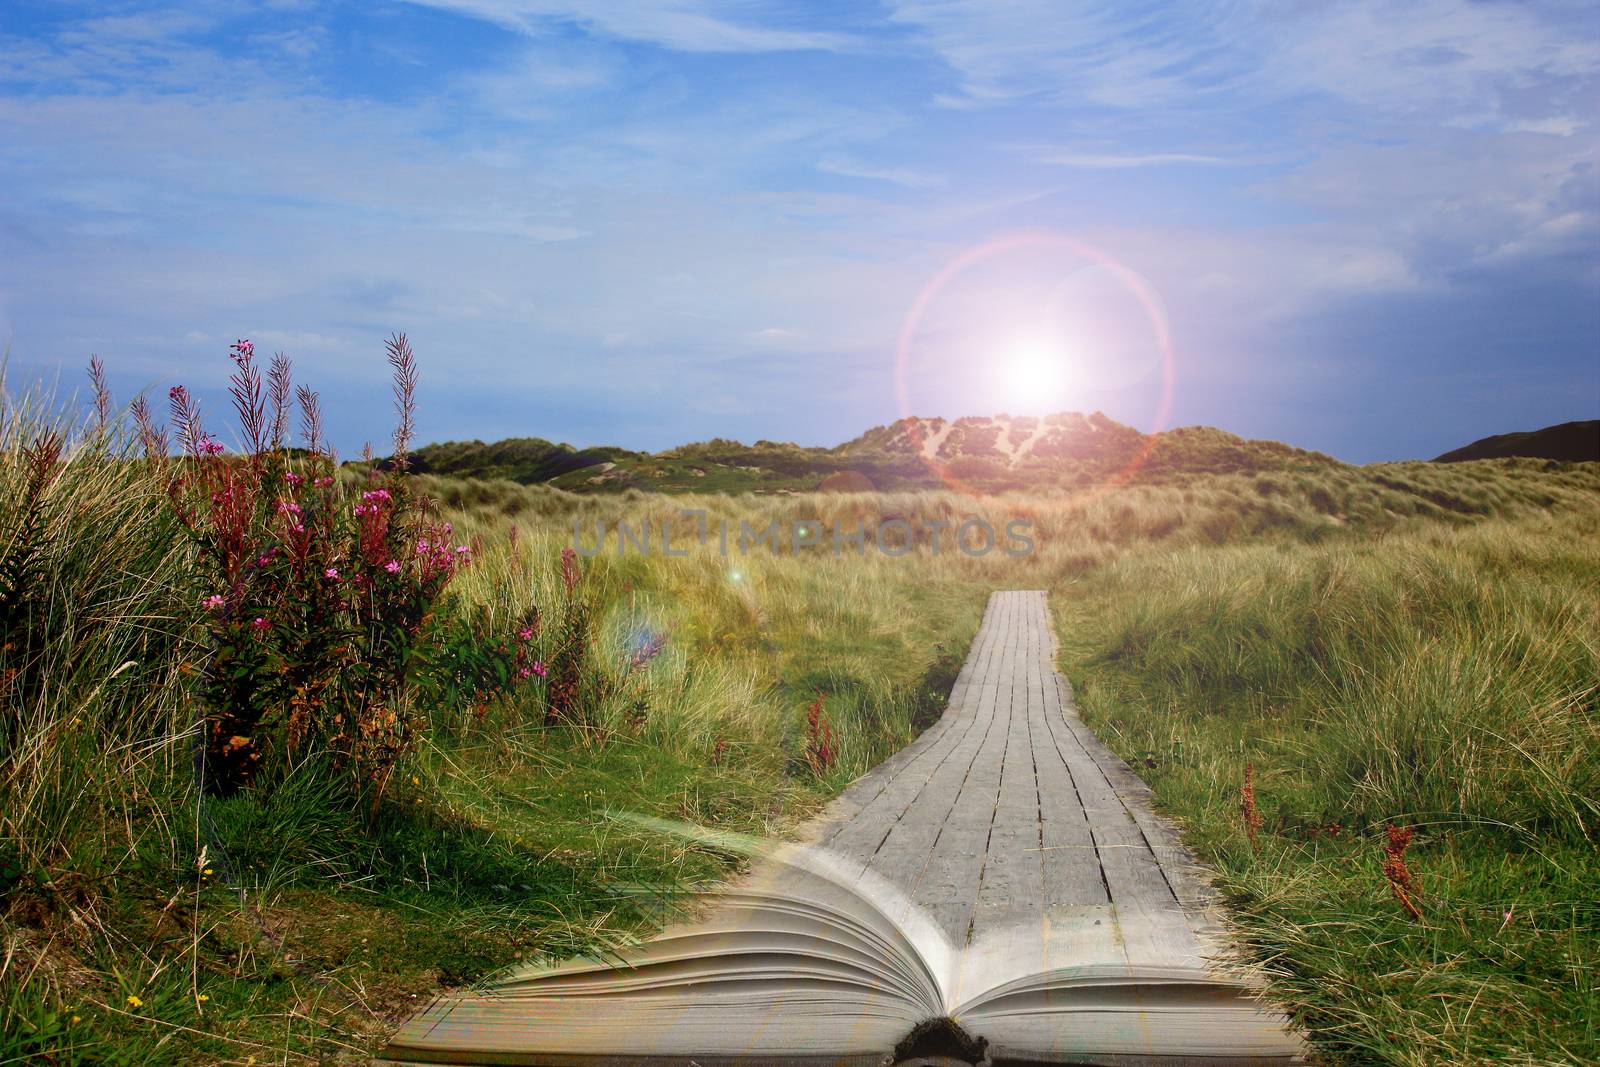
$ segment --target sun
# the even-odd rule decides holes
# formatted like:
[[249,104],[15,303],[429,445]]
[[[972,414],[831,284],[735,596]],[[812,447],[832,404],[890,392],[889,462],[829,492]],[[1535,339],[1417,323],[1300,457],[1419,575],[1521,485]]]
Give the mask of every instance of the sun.
[[999,361],[1003,390],[1009,405],[1020,410],[1051,411],[1061,401],[1067,385],[1067,366],[1066,355],[1061,346],[1041,341],[1026,341],[1013,346]]

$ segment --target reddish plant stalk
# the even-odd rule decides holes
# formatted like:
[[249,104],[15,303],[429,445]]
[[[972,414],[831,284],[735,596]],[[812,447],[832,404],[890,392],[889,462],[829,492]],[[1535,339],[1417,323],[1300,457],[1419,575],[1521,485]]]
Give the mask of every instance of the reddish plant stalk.
[[292,391],[292,371],[291,362],[281,351],[274,354],[267,378],[268,397],[271,407],[271,423],[269,437],[269,446],[274,451],[281,450],[285,446],[287,438],[287,428]]
[[1264,822],[1257,808],[1255,793],[1255,772],[1253,763],[1247,763],[1241,790],[1241,814],[1250,844],[1255,847],[1257,833]]
[[88,374],[92,383],[94,408],[98,427],[104,429],[110,420],[113,404],[103,363],[97,355],[91,355],[88,367]]
[[166,428],[157,425],[152,414],[146,396],[140,395],[131,402],[131,410],[144,454],[146,459],[153,460],[167,457],[170,447]]
[[1419,903],[1421,891],[1419,882],[1411,872],[1404,858],[1414,832],[1411,827],[1398,827],[1390,823],[1386,828],[1386,836],[1382,871],[1396,898],[1413,920],[1421,921],[1422,915]]
[[393,436],[393,460],[396,468],[403,471],[409,466],[408,449],[414,435],[416,406],[415,397],[418,375],[416,360],[405,334],[401,332],[393,335],[386,343],[388,359],[394,373],[393,389],[397,421]]
[[806,759],[815,774],[825,773],[833,765],[836,755],[831,727],[823,713],[825,696],[819,693],[807,710],[807,736]]

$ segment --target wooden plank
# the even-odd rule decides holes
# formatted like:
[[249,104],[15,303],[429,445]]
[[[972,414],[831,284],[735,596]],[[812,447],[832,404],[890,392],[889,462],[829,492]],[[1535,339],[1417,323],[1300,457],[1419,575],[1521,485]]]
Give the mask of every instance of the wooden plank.
[[998,628],[990,623],[1000,611],[992,601],[963,671],[969,678],[952,696],[952,705],[941,719],[939,733],[910,760],[896,765],[883,765],[859,782],[863,798],[852,810],[830,811],[823,817],[829,821],[818,836],[821,844],[845,861],[859,863],[863,868],[882,846],[893,827],[926,791],[940,766],[964,743],[968,733],[982,722],[980,712],[981,682],[999,642]]
[[1013,926],[1038,929],[1044,921],[1044,878],[1039,780],[1034,755],[1034,695],[1038,688],[1040,672],[1040,635],[1026,598],[1017,598],[1018,622],[1015,634],[1018,657],[1012,667],[1009,690],[1010,712],[1000,785],[982,870],[969,942],[980,940],[988,930]]
[[[981,848],[985,841],[972,832],[976,825],[971,808],[973,797],[982,797],[972,776],[995,731],[999,687],[986,681],[977,688],[978,709],[974,726],[930,778],[920,799],[898,820],[869,864],[870,868],[924,903],[943,902],[943,894],[934,899],[925,892],[918,897],[920,883],[934,861],[934,850],[944,836],[946,847],[934,872],[935,883],[942,885],[947,876],[942,866],[950,861],[950,849],[957,848],[970,851]],[[954,938],[959,921],[951,915],[953,908],[941,907],[936,918]],[[956,816],[957,804],[963,805],[958,821],[962,830],[945,835],[946,828]]]
[[1090,732],[1077,714],[1070,687],[1054,669],[1056,643],[1044,592],[1026,590],[994,592],[942,719],[904,752],[861,778],[828,812],[815,837],[851,870],[870,871],[900,888],[909,905],[926,910],[957,946],[984,943],[986,952],[1040,951],[1058,964],[1069,956],[1098,963],[1114,959],[1130,969],[1170,967],[1205,969],[1221,938],[1214,896],[1171,826],[1155,815],[1145,783]]
[[[991,721],[955,794],[955,800],[934,831],[922,869],[912,888],[912,900],[933,915],[955,944],[964,945],[969,939],[972,916],[996,818],[1010,736],[1012,687],[1001,682],[983,686]],[[918,846],[908,841],[913,860]]]
[[[1003,597],[992,597],[982,627],[982,640],[961,712],[971,716],[971,723],[905,809],[901,811],[868,862],[869,868],[914,897],[955,807],[967,793],[967,782],[994,729],[995,709],[1000,696],[999,683],[1010,651],[1010,630],[1015,607]],[[952,937],[960,923],[959,908],[942,901],[936,918]],[[962,837],[958,845],[970,849],[977,846],[974,838]],[[958,841],[954,831],[948,841]]]
[[1091,754],[1140,828],[1152,852],[1156,856],[1175,895],[1187,910],[1211,917],[1220,907],[1220,901],[1205,872],[1188,848],[1182,844],[1178,831],[1170,822],[1155,813],[1151,791],[1131,767],[1118,757],[1090,730],[1077,714],[1070,684],[1057,674],[1056,679],[1066,713],[1067,725]]
[[[959,739],[959,735],[949,736],[958,728],[970,727],[975,704],[968,696],[976,680],[981,679],[1000,638],[997,627],[990,623],[1002,608],[991,598],[973,645],[953,687],[945,712],[938,721],[911,744],[852,783],[830,806],[821,818],[817,836],[818,843],[827,844],[845,828],[847,821],[874,805],[887,794],[893,781],[905,774],[928,773]],[[904,808],[895,808],[893,817],[898,817]],[[896,798],[890,796],[885,802],[893,806]],[[914,770],[912,764],[922,765]]]

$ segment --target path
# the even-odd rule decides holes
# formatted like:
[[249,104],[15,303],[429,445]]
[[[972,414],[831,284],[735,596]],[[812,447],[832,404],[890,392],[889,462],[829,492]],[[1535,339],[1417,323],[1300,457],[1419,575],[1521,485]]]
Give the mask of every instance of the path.
[[[1069,686],[1053,668],[1054,639],[1043,591],[995,592],[943,718],[913,743],[850,786],[802,836],[831,855],[828,879],[886,879],[897,890],[870,894],[875,906],[902,909],[901,930],[919,929],[919,948],[944,953],[922,924],[930,917],[960,950],[940,965],[938,999],[994,1041],[988,1052],[997,1063],[1044,1055],[1050,1062],[1183,1067],[1301,1063],[1302,1045],[1276,1010],[1251,998],[1237,971],[1216,964],[1228,943],[1213,895],[1169,825],[1154,815],[1145,785],[1085,727],[1075,711]],[[539,995],[537,988],[443,1000],[414,1019],[395,1039],[405,1062],[659,1064],[684,1062],[684,1058],[641,1049],[676,1027],[688,1027],[721,1064],[740,1062],[763,1040],[778,1051],[750,1062],[791,1063],[793,1033],[778,1023],[831,1002],[809,986],[748,1030],[690,1011],[700,993],[683,975],[710,959],[700,979],[709,998],[727,973],[726,930],[697,934],[692,926],[679,938],[709,937],[719,951],[674,957],[635,1006],[658,1014],[593,1018],[564,991]],[[903,1035],[902,1002],[862,1009],[853,1025],[868,1049]],[[630,1052],[561,1057],[557,1048],[588,1048],[591,1041]],[[942,1052],[911,1049],[902,1063],[956,1063]],[[742,994],[753,1002],[775,995],[764,987]],[[674,975],[688,992],[672,993]]]
[[1039,953],[1040,962],[1202,972],[1228,986],[1213,962],[1229,944],[1214,895],[1171,825],[1153,814],[1148,787],[1086,727],[1076,712],[1069,683],[1053,669],[1054,636],[1043,590],[994,592],[945,716],[912,744],[860,779],[833,803],[809,836],[837,855],[896,884],[917,905],[934,917],[953,942],[1007,955]]

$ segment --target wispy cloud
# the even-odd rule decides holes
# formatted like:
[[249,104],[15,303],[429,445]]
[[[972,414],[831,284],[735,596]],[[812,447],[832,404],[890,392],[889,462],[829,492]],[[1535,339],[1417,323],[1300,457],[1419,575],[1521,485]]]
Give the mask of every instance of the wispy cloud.
[[1188,102],[1191,106],[1240,86],[1253,76],[1257,66],[1254,47],[1262,36],[1260,25],[1243,16],[1237,4],[1201,1],[1155,10],[1150,5],[1101,0],[1066,5],[1050,0],[893,0],[891,17],[959,75],[961,96],[946,98],[982,106],[1031,99],[1067,105],[1127,108]]
[[892,17],[960,76],[961,94],[947,99],[972,108],[1033,99],[1063,107],[1168,108],[1187,114],[1280,104],[1311,96],[1357,105],[1372,114],[1415,120],[1504,126],[1592,114],[1593,98],[1581,85],[1600,72],[1600,45],[1595,39],[1592,13],[1581,4],[1466,3],[1461,0],[1371,0],[1287,9],[1214,0],[1167,6],[1101,0],[1065,5],[1048,0],[894,0]]
[[1040,162],[1058,166],[1087,169],[1124,169],[1181,165],[1216,165],[1227,164],[1231,161],[1221,157],[1200,154],[1178,153],[1119,154],[1086,153],[1036,148],[1029,150],[1031,157]]
[[827,156],[815,165],[819,171],[844,177],[886,182],[910,189],[927,189],[940,187],[946,184],[946,180],[941,176],[901,167],[877,166],[844,156]]
[[540,35],[556,24],[576,25],[601,35],[695,53],[837,50],[849,47],[850,37],[834,32],[781,28],[760,24],[763,14],[771,18],[775,9],[762,10],[762,5],[718,3],[713,0],[641,0],[596,4],[573,0],[400,0],[480,18],[527,34]]

